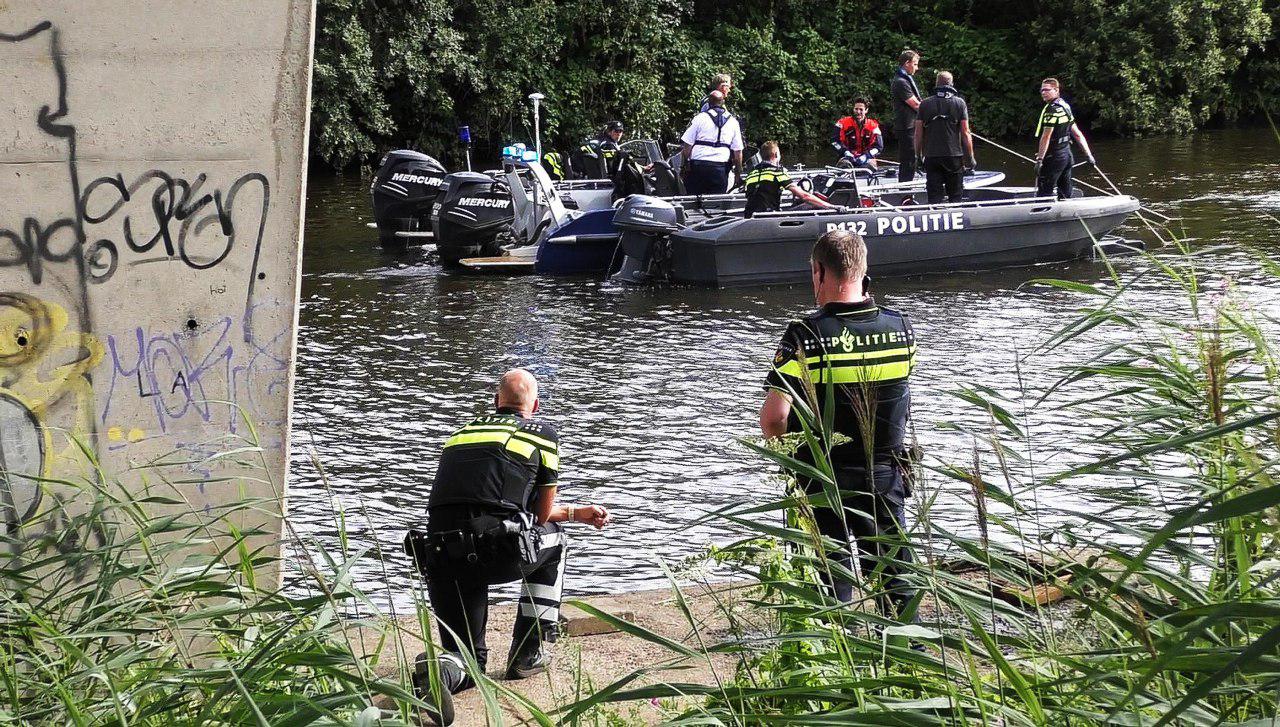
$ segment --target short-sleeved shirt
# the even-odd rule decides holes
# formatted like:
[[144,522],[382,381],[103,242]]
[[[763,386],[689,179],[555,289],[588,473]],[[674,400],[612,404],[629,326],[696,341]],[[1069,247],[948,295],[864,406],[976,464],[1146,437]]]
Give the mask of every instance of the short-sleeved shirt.
[[1038,140],[1046,128],[1052,128],[1053,132],[1050,142],[1050,150],[1060,146],[1070,146],[1070,130],[1075,121],[1072,109],[1066,101],[1060,98],[1046,104],[1043,108],[1038,121],[1035,135]]
[[780,210],[782,191],[792,185],[792,180],[784,167],[768,162],[762,162],[751,169],[744,179],[744,189],[746,196],[745,215],[749,217],[757,212]]
[[918,119],[924,126],[924,135],[923,154],[926,158],[949,157],[960,157],[964,155],[961,139],[960,122],[968,120],[967,103],[949,86],[941,86],[921,102]]
[[731,151],[741,151],[744,147],[740,126],[737,118],[722,109],[723,123],[716,125],[716,106],[710,110],[696,114],[681,138],[682,142],[692,146],[691,159],[697,161],[729,162]]
[[890,88],[894,111],[894,130],[900,133],[911,130],[917,117],[917,112],[907,104],[908,99],[913,98],[921,100],[921,94],[912,77],[900,67],[892,78]]
[[495,510],[530,512],[534,490],[539,487],[555,485],[558,481],[559,461],[558,434],[549,424],[533,419],[526,419],[511,410],[502,409],[475,419],[457,431],[446,441],[428,504],[429,509],[447,505],[471,505]]
[[[777,389],[792,396],[805,396],[805,376],[814,384],[816,412],[821,412],[830,393],[834,400],[833,430],[850,438],[849,442],[831,448],[832,465],[843,467],[866,467],[888,461],[903,449],[910,408],[908,378],[914,366],[915,338],[907,316],[894,310],[880,307],[870,297],[858,303],[829,303],[802,320],[791,323],[784,334],[773,359],[773,368],[766,380],[766,388]],[[787,430],[798,431],[800,426],[794,405]],[[804,447],[796,454],[802,461],[813,462],[812,454]],[[869,448],[873,462],[866,462]]]

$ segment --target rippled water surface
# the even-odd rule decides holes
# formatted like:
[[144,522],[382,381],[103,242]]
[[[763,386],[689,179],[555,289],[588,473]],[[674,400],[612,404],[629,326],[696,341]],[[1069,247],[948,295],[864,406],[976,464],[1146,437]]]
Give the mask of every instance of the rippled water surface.
[[[801,286],[720,290],[685,288],[633,289],[584,278],[480,277],[444,273],[427,254],[389,255],[377,247],[367,195],[367,180],[354,176],[309,180],[289,507],[295,527],[334,547],[341,508],[352,548],[383,548],[388,570],[371,555],[361,559],[355,575],[364,588],[401,603],[409,601],[408,563],[398,545],[406,529],[421,522],[441,445],[451,431],[490,407],[495,379],[510,366],[526,366],[542,381],[543,414],[562,434],[562,497],[606,504],[617,514],[617,526],[599,533],[576,527],[567,588],[576,593],[614,592],[659,586],[659,559],[678,560],[733,536],[725,527],[691,524],[708,509],[776,496],[767,467],[734,440],[756,432],[756,417],[773,348],[787,322],[812,308],[812,292]],[[1019,290],[1019,284],[1039,276],[1098,282],[1106,275],[1099,263],[1083,262],[1022,270],[876,282],[877,300],[911,313],[920,346],[914,382],[914,414],[920,439],[930,453],[962,463],[970,459],[971,440],[940,426],[945,421],[980,421],[973,409],[948,393],[970,382],[1012,392],[1019,385],[1015,357],[1041,341],[1082,301],[1073,293],[1043,288]],[[1105,141],[1095,145],[1100,162],[1116,184],[1165,214],[1179,214],[1193,247],[1213,250],[1206,262],[1214,275],[1232,275],[1260,307],[1280,305],[1280,291],[1268,289],[1249,248],[1275,255],[1280,198],[1279,147],[1268,130],[1210,132],[1187,138]],[[1040,493],[1057,505],[1140,521],[1184,493],[1151,492],[1094,481]],[[1020,367],[1028,388],[1043,387],[1089,351],[1069,345]],[[1037,418],[1035,439],[1046,454],[1059,440],[1088,441],[1088,424],[1066,416]],[[938,481],[941,491],[932,517],[953,528],[971,529],[975,518],[959,492]],[[1185,302],[1155,280],[1137,287],[1142,303],[1177,311]],[[987,148],[979,155],[983,166],[1005,168],[1013,182],[1030,182],[1028,166]],[[1143,259],[1117,260],[1122,275],[1149,266]],[[324,468],[328,488],[311,462],[312,453]],[[1142,231],[1135,223],[1121,232],[1137,237]],[[1088,446],[1074,448],[1073,456],[1088,456]]]

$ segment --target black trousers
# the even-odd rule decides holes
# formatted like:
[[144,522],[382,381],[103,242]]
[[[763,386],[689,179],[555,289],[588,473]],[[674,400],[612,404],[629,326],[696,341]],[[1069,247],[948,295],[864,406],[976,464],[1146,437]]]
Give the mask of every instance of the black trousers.
[[963,162],[962,157],[929,157],[924,160],[928,201],[931,205],[945,202],[957,202],[962,201],[963,189]]
[[[906,567],[914,561],[907,539],[904,506],[908,491],[897,466],[885,465],[874,467],[874,481],[869,482],[866,468],[836,468],[836,479],[844,501],[844,514],[827,507],[814,507],[815,524],[822,534],[846,546],[839,551],[826,553],[829,559],[853,571],[853,552],[848,545],[851,539],[856,543],[860,570],[867,587],[878,591],[877,604],[882,614],[895,618],[915,595],[915,590],[904,578]],[[848,603],[853,601],[853,583],[824,573],[820,575],[839,601]],[[870,581],[877,573],[876,584]]]
[[698,160],[689,160],[690,168],[685,180],[686,193],[693,195],[725,194],[728,184],[728,162],[717,162]]
[[[543,535],[537,563],[524,564],[515,551],[470,563],[435,563],[426,575],[428,595],[439,625],[441,644],[445,651],[456,653],[468,648],[481,668],[486,667],[488,654],[485,634],[489,603],[489,586],[520,581],[522,586],[513,633],[511,653],[556,639],[564,578],[566,537],[558,522],[537,526]],[[462,528],[473,515],[469,508],[440,508],[432,512],[428,533]]]
[[1056,193],[1059,199],[1070,199],[1073,194],[1073,185],[1072,170],[1074,159],[1069,145],[1063,145],[1059,149],[1047,152],[1041,166],[1040,173],[1037,179],[1037,195],[1046,196]]
[[916,170],[916,150],[914,144],[914,129],[899,130],[895,129],[895,133],[897,137],[898,170],[898,181],[910,181],[915,178]]

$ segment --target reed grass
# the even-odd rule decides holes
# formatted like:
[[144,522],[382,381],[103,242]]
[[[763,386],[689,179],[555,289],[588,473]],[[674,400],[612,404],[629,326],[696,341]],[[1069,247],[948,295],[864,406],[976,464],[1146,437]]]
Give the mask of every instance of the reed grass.
[[[1078,313],[1012,362],[1020,373],[1071,341],[1092,354],[1063,368],[1047,389],[1000,392],[972,385],[955,393],[982,415],[955,426],[974,442],[971,462],[927,461],[917,467],[909,540],[918,558],[910,577],[922,595],[919,624],[877,614],[878,574],[853,574],[863,597],[850,606],[837,605],[821,584],[819,572],[840,570],[825,558],[810,511],[830,493],[808,499],[792,490],[774,502],[726,509],[707,515],[747,530],[749,537],[714,553],[753,587],[753,614],[725,610],[733,635],[712,643],[669,645],[675,666],[714,653],[732,655],[737,665],[733,678],[717,683],[664,683],[628,689],[636,674],[564,709],[568,718],[598,701],[696,696],[672,724],[1059,725],[1277,724],[1280,687],[1280,368],[1271,338],[1280,327],[1270,311],[1252,308],[1229,279],[1208,283],[1197,255],[1184,247],[1171,257],[1148,256],[1142,271],[1095,285],[1054,279],[1033,283],[1069,292],[1081,304]],[[1055,506],[1055,490],[1106,484],[1159,493],[1151,523],[1125,523],[1114,517]],[[793,392],[804,430],[795,437],[819,455],[811,466],[774,447],[744,442],[766,460],[833,488],[828,421],[818,419],[811,386]],[[973,533],[955,532],[929,515],[937,500],[967,493],[975,524]],[[1038,442],[1039,420],[1066,413],[1082,424],[1076,442]],[[1133,298],[1138,282],[1177,291],[1182,305],[1156,311]],[[1054,605],[1035,598],[1037,589],[1066,597]],[[1279,283],[1275,264],[1262,266]]]

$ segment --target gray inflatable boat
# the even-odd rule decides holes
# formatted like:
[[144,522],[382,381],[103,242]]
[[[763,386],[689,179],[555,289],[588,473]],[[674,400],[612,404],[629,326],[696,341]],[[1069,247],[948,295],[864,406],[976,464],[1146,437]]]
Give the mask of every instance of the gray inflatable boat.
[[879,206],[840,211],[821,210],[762,213],[748,219],[735,216],[712,217],[685,227],[685,210],[662,199],[637,195],[628,198],[615,214],[614,224],[624,232],[620,243],[625,259],[613,279],[634,283],[666,280],[720,286],[802,282],[809,280],[809,256],[814,242],[827,231],[843,228],[863,235],[867,242],[870,275],[896,276],[995,269],[1075,259],[1091,255],[1095,244],[1140,208],[1139,200],[1131,196],[1079,197],[1067,200],[1036,196],[1031,188],[991,187],[970,192],[970,201],[937,205]]

